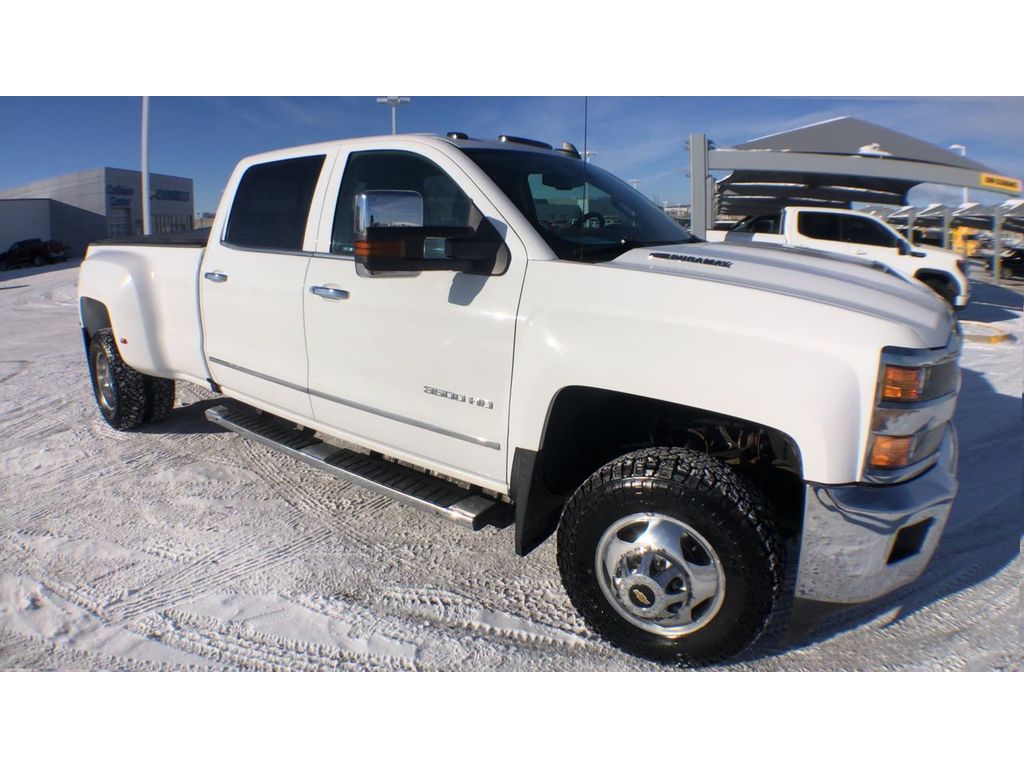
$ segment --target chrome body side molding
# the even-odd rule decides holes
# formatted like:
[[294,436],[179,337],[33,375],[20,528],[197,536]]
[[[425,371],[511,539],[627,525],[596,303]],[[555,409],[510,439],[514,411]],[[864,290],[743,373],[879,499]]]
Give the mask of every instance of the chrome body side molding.
[[502,444],[487,439],[463,434],[441,427],[363,404],[341,398],[296,384],[210,356],[210,362],[222,366],[316,397],[395,421],[494,450],[500,450]]

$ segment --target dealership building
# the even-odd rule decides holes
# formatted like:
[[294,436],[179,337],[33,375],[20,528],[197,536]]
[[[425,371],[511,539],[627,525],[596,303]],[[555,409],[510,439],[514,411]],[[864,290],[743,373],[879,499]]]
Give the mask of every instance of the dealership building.
[[[101,168],[37,181],[0,191],[0,253],[14,242],[28,238],[57,239],[68,245],[76,256],[82,255],[89,242],[110,238],[128,237],[142,233],[142,179],[141,172],[114,168]],[[154,234],[191,230],[194,222],[193,179],[159,174],[150,174],[150,188],[152,227]]]

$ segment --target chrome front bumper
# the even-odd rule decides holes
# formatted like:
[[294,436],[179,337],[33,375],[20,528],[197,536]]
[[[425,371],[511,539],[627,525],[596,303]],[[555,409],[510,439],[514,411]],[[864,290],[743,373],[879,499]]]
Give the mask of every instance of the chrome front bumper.
[[914,479],[894,485],[867,485],[821,486],[807,483],[804,520],[795,597],[802,599],[831,603],[857,603],[872,600],[911,582],[923,572],[937,547],[956,495],[957,440],[954,428],[950,425],[941,446],[935,466]]

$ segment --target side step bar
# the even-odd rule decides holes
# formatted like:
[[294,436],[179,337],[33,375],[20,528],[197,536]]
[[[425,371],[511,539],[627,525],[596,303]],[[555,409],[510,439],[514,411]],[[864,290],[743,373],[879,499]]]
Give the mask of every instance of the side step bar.
[[474,490],[468,490],[453,482],[381,458],[332,445],[315,439],[309,431],[300,431],[291,422],[238,407],[222,405],[207,409],[206,417],[211,422],[369,490],[392,497],[401,502],[431,512],[477,531],[488,524],[505,525],[512,519],[512,506]]

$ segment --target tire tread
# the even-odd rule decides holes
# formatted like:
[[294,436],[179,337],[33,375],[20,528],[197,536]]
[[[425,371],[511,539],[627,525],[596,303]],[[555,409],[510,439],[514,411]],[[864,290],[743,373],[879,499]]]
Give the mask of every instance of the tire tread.
[[[755,485],[723,463],[703,453],[687,449],[662,447],[645,449],[626,454],[606,464],[584,481],[567,503],[558,530],[558,563],[564,585],[572,601],[590,627],[621,649],[661,661],[696,665],[711,664],[732,657],[751,644],[763,633],[779,599],[785,570],[784,551],[767,499]],[[634,506],[645,490],[668,493],[683,502],[689,497],[704,497],[712,502],[708,509],[722,530],[732,538],[738,547],[756,546],[752,559],[758,561],[765,576],[750,607],[729,631],[729,640],[711,648],[688,642],[701,633],[682,638],[672,647],[645,641],[652,636],[635,627],[630,631],[618,631],[620,620],[600,593],[594,573],[580,573],[575,564],[575,552],[592,512],[609,497]]]

